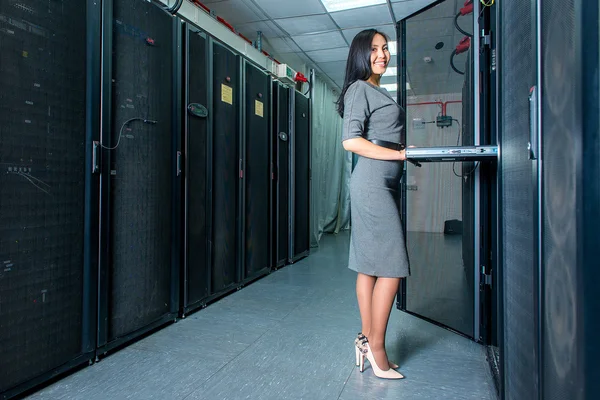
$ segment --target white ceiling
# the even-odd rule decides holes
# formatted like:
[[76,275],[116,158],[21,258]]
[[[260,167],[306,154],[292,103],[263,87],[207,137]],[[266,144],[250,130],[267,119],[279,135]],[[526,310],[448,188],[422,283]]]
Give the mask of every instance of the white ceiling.
[[[395,23],[435,2],[435,0],[387,0],[382,4],[328,13],[321,0],[200,0],[212,11],[226,20],[238,31],[251,40],[256,40],[258,30],[263,33],[263,46],[265,50],[278,56],[285,62],[286,55],[295,54],[327,81],[339,89],[343,84],[345,65],[350,43],[355,35],[364,29],[375,28],[387,34],[391,40],[396,41]],[[464,0],[447,0],[423,13],[407,20],[407,61],[409,82],[411,87],[410,95],[461,92],[463,76],[456,73],[450,67],[450,54],[463,36],[454,26],[454,17],[464,4]],[[472,15],[458,18],[463,30],[472,32]],[[465,54],[455,57],[456,68],[463,70],[466,58]],[[396,83],[396,77],[382,77],[382,83]],[[436,51],[435,46],[439,42],[445,43],[442,49]],[[431,64],[423,61],[425,56],[432,58]],[[396,66],[396,59],[394,55],[390,66]]]

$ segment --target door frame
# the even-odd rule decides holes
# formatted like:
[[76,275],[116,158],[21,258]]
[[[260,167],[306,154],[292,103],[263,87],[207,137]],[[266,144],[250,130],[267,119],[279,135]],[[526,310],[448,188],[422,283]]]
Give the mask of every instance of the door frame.
[[[497,241],[492,231],[497,213],[497,204],[494,197],[497,185],[497,167],[487,168],[482,180],[482,164],[474,172],[475,179],[474,218],[475,233],[474,238],[474,297],[473,320],[473,336],[456,330],[425,316],[407,310],[407,279],[402,279],[397,299],[398,309],[482,344],[490,344],[492,305],[490,293],[492,287],[491,272],[497,264]],[[476,7],[473,13],[474,34],[471,39],[471,46],[479,56],[473,57],[473,87],[475,91],[473,106],[474,145],[489,144],[495,140],[493,105],[493,99],[487,98],[494,95],[494,76],[485,76],[491,69],[490,64],[493,59],[489,39],[489,17],[482,19],[484,36],[483,41],[479,34],[478,19],[480,10]],[[397,63],[398,67],[397,84],[399,89],[397,102],[405,110],[407,109],[406,34],[406,21],[448,0],[437,0],[401,20],[396,24],[397,42]],[[406,179],[401,180],[401,209],[403,232],[406,238],[407,203],[405,199],[407,195]],[[406,129],[402,135],[401,142],[406,144]],[[481,85],[486,86],[483,96],[478,89]],[[407,165],[405,161],[403,177],[407,174]],[[487,136],[482,136],[482,132],[489,132]],[[405,125],[407,127],[407,117],[405,113]]]

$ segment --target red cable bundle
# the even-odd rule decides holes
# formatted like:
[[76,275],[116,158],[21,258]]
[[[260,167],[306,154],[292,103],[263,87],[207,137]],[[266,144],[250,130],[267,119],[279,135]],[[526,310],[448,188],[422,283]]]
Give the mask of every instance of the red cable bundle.
[[463,17],[464,16],[473,12],[474,6],[473,1],[471,0],[466,0],[464,4],[464,7],[460,9],[460,13]]
[[295,77],[295,81],[298,82],[304,82],[304,83],[308,82],[308,80],[301,72],[297,72]]
[[471,42],[469,37],[467,36],[466,36],[461,39],[459,43],[456,47],[456,53],[457,55],[462,53],[466,51],[470,48]]

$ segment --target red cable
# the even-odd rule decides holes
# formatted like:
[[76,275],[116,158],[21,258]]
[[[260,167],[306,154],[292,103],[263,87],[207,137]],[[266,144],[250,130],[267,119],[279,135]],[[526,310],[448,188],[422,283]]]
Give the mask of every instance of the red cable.
[[409,106],[430,105],[436,105],[441,106],[442,110],[442,116],[446,116],[447,105],[453,103],[462,103],[462,101],[460,100],[452,100],[454,101],[449,101],[443,102],[439,101],[435,102],[427,102],[411,103],[406,105]]
[[210,14],[210,9],[205,5],[198,0],[192,0],[193,4],[194,4],[202,8],[208,13]]
[[470,48],[471,42],[469,37],[467,36],[466,36],[462,38],[459,43],[456,47],[456,53],[457,55],[462,53],[466,51]]
[[235,30],[232,25],[231,25],[225,20],[222,17],[218,16],[217,15],[217,20],[227,27],[233,32],[235,32]]
[[238,33],[239,36],[249,43],[252,44],[252,41],[243,35],[244,34]]

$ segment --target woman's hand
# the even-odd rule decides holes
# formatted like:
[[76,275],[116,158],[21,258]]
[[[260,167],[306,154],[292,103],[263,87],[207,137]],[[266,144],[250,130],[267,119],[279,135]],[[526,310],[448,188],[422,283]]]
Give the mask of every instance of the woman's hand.
[[398,151],[399,155],[399,161],[405,161],[406,159],[406,152],[403,148],[403,150]]
[[[400,160],[402,161],[406,161],[407,160],[406,156],[406,152],[404,149],[400,151],[401,155],[400,158],[401,156]],[[417,146],[411,145],[409,145],[408,148],[414,148]]]

